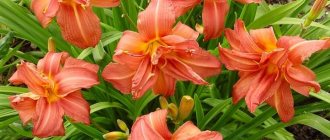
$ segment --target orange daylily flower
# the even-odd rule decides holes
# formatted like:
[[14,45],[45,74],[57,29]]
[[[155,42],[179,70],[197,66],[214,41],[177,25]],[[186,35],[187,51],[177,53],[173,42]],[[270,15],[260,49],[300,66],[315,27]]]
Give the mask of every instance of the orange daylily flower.
[[28,62],[22,62],[17,68],[17,70],[9,80],[12,84],[26,84],[30,92],[14,96],[10,96],[11,106],[18,112],[23,124],[27,124],[31,120],[34,125],[33,130],[33,134],[38,137],[59,136],[64,135],[63,114],[71,118],[76,122],[81,122],[86,124],[90,124],[89,114],[90,110],[89,104],[83,97],[80,90],[83,88],[88,88],[99,83],[97,74],[98,66],[71,57],[65,52],[60,53],[48,52],[45,57],[38,62],[37,66]]
[[62,35],[64,39],[73,44],[81,48],[94,47],[99,41],[101,37],[101,29],[99,19],[92,11],[92,6],[101,7],[114,7],[120,5],[120,0],[32,0],[31,7],[37,18],[43,27],[47,27],[54,17],[56,16],[58,23],[62,31]]
[[166,119],[168,111],[165,109],[161,110],[158,110],[149,114],[139,117],[135,122],[132,127],[131,133],[129,137],[129,140],[141,140],[139,139],[148,140],[207,140],[222,140],[222,135],[219,133],[215,131],[202,131],[198,128],[191,122],[190,121],[185,123],[181,126],[172,134],[169,130],[167,126]]
[[196,84],[208,84],[202,77],[211,76],[220,73],[220,63],[216,58],[206,51],[200,48],[196,40],[199,34],[186,25],[179,23],[172,29],[172,28],[175,23],[175,15],[174,8],[170,0],[152,0],[144,12],[139,13],[138,24],[138,33],[130,31],[125,31],[121,39],[118,44],[117,48],[113,57],[115,63],[111,63],[107,65],[102,74],[103,78],[113,84],[113,86],[123,93],[132,93],[134,98],[140,98],[148,89],[152,88],[153,92],[157,94],[161,94],[165,96],[173,95],[177,79],[178,80],[189,80]]
[[[229,6],[227,2],[227,0],[204,0],[202,16],[203,23],[204,27],[203,27],[202,31],[205,37],[204,36],[204,41],[208,41],[208,40],[216,38],[222,35],[222,33],[225,27],[225,22],[226,16],[229,10]],[[179,16],[183,14],[190,9],[194,7],[202,1],[203,0],[172,0],[175,8],[176,14],[176,16]]]
[[258,105],[266,101],[270,105],[276,109],[282,121],[285,122],[291,120],[294,115],[294,100],[290,88],[301,94],[307,96],[311,90],[318,92],[320,89],[320,85],[315,81],[316,79],[315,74],[301,63],[314,52],[330,47],[330,40],[312,40],[308,41],[296,36],[284,36],[277,40],[272,28],[259,29],[250,31],[250,35],[246,30],[243,21],[238,20],[235,25],[235,30],[226,29],[225,31],[226,37],[232,49],[228,49],[219,47],[221,61],[225,64],[227,69],[232,70],[238,70],[240,78],[233,88],[233,102],[236,103],[244,97],[248,107],[251,112],[254,112]]

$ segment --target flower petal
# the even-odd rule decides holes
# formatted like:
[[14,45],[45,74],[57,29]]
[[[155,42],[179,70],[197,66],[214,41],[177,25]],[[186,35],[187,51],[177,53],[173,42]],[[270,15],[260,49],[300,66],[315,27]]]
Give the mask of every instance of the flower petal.
[[95,64],[89,63],[83,60],[78,59],[71,57],[69,57],[65,60],[63,69],[72,68],[83,68],[95,73],[97,73],[99,69],[99,66]]
[[142,36],[144,40],[151,40],[156,38],[161,37],[170,33],[173,25],[175,22],[175,13],[174,8],[171,1],[169,0],[151,0],[151,1],[145,11],[141,12],[138,17],[138,30],[139,32]]
[[40,98],[37,103],[36,106],[36,113],[37,117],[33,119],[33,125],[34,123],[33,131],[33,135],[37,136],[42,138],[52,136],[62,136],[65,134],[64,129],[63,120],[62,118],[64,113],[62,109],[58,104],[57,102],[52,103],[50,104],[48,103],[46,98]]
[[258,62],[260,61],[261,55],[260,55],[256,53],[246,53],[234,50],[230,50],[225,48],[219,47],[220,56],[221,62],[225,64],[226,68],[230,70],[249,71],[256,71],[261,68]]
[[282,121],[283,122],[287,122],[289,121],[293,118],[294,114],[294,102],[292,94],[290,89],[290,85],[288,83],[284,82],[283,81],[278,91],[274,96],[275,102],[274,101],[276,109]]
[[40,72],[38,72],[35,65],[31,63],[25,62],[21,62],[23,63],[19,65],[17,69],[17,76],[23,83],[27,85],[30,91],[36,94],[38,94],[42,96],[44,96],[45,92],[44,91],[44,85],[48,84],[46,80],[42,77]]
[[80,91],[76,91],[67,95],[66,97],[60,99],[58,104],[63,108],[64,114],[68,116],[74,120],[76,122],[80,122],[86,124],[90,124],[90,120],[89,116],[90,112],[90,108],[88,103],[83,97]]
[[198,37],[199,35],[200,34],[188,26],[179,22],[179,24],[178,22],[174,28],[173,27],[172,34],[177,35],[189,40],[196,40]]
[[58,94],[63,97],[72,92],[79,90],[83,88],[90,88],[93,86],[98,84],[99,83],[97,74],[94,72],[84,68],[74,67],[70,68],[63,69],[59,74],[57,74],[54,79],[54,80],[57,85],[58,90]]
[[150,59],[149,57],[146,57],[141,63],[138,69],[137,69],[136,73],[133,77],[132,82],[132,94],[134,99],[137,99],[144,95],[145,92],[153,86],[156,82],[158,75],[158,70],[155,66],[151,64]]
[[174,6],[176,17],[178,17],[186,13],[186,12],[194,7],[202,1],[200,0],[172,0]]
[[47,27],[52,20],[52,18],[56,15],[56,11],[57,13],[59,6],[59,2],[58,4],[57,0],[32,0],[31,4],[31,8],[39,21],[44,28]]
[[252,53],[260,53],[264,51],[258,47],[254,42],[253,39],[246,30],[244,22],[242,20],[238,19],[235,24],[234,26],[234,30],[226,29],[225,32],[226,37],[228,41],[233,49],[238,51]]
[[239,102],[243,97],[245,97],[250,87],[251,81],[256,78],[255,77],[257,73],[257,72],[239,72],[240,79],[236,83],[233,87],[232,95],[233,103],[235,104]]
[[254,41],[258,46],[258,47],[267,52],[270,52],[277,48],[277,40],[274,32],[272,27],[268,28],[254,30],[252,30],[251,29],[250,34]]
[[16,85],[18,85],[23,84],[23,80],[21,80],[18,76],[18,72],[16,72],[18,71],[14,72],[14,74],[10,77],[8,81],[13,84]]
[[288,64],[287,68],[286,66],[285,77],[288,82],[292,87],[292,88],[298,92],[303,95],[308,96],[311,89],[313,89],[317,92],[320,91],[320,85],[315,81],[316,79],[316,77],[313,71],[312,71],[308,68],[302,65],[297,65],[293,66],[289,64]]
[[296,44],[300,43],[301,42],[306,41],[298,36],[283,36],[281,37],[280,37],[277,43],[277,46],[280,48],[288,49]]
[[160,94],[160,95],[168,97],[168,96],[172,96],[175,92],[176,80],[172,77],[161,72],[160,72],[156,82],[153,87],[153,89],[152,87],[154,93],[156,94]]
[[91,6],[102,7],[115,7],[119,5],[120,4],[120,0],[92,0],[89,2],[93,5]]
[[129,31],[125,31],[119,42],[117,46],[116,51],[117,52],[121,51],[133,54],[144,54],[148,47],[147,48],[147,43],[143,41],[143,40],[139,34],[135,32]]
[[190,121],[189,121],[187,122],[186,122],[177,129],[174,133],[172,137],[173,140],[187,140],[191,138],[200,133],[202,132]]
[[205,41],[219,37],[222,33],[225,27],[224,23],[226,18],[229,8],[228,4],[226,0],[204,0],[204,6],[202,16],[204,28],[204,36],[205,34],[204,41]]
[[167,110],[165,109],[161,110],[158,110],[147,115],[144,115],[143,117],[146,121],[151,127],[151,128],[155,130],[165,139],[169,139],[172,135],[167,126],[167,122],[166,124],[167,118]]
[[115,88],[119,90],[123,93],[130,93],[131,91],[132,83],[132,79],[136,71],[134,70],[132,70],[126,66],[118,63],[109,63],[104,69],[102,73],[102,77],[107,81],[111,83]]
[[325,49],[329,47],[330,47],[330,39],[328,40],[317,40],[305,41],[298,43],[294,45],[289,48],[289,52],[288,56],[290,60],[291,61],[295,64],[301,64],[304,60],[308,58],[314,53],[320,50]]
[[101,29],[98,17],[94,14],[91,8],[92,7],[85,7],[85,10],[82,6],[75,4],[71,5],[61,4],[57,15],[57,21],[62,31],[62,35],[64,39],[73,44],[76,45],[81,48],[94,47],[99,41],[101,37]]
[[132,127],[131,133],[128,139],[129,140],[141,140],[139,139],[148,140],[165,140],[161,135],[157,133],[157,131],[152,128],[144,118],[138,118],[135,122]]
[[170,75],[176,79],[179,80],[189,80],[196,84],[200,84],[204,85],[208,83],[190,67],[184,63],[179,60],[175,58],[171,58],[169,59],[168,59],[166,64],[162,70],[165,74]]
[[[38,60],[43,62],[40,63],[38,63],[38,70],[42,72],[48,76],[48,77],[52,77],[54,76],[60,71],[61,67],[62,56],[64,56],[63,53],[58,53],[48,52],[43,59]],[[42,67],[41,64],[41,63],[42,63]]]
[[20,118],[22,121],[25,126],[29,120],[30,121],[35,114],[36,102],[36,101],[30,98],[26,97],[14,96],[10,96],[9,98],[11,107],[18,111]]

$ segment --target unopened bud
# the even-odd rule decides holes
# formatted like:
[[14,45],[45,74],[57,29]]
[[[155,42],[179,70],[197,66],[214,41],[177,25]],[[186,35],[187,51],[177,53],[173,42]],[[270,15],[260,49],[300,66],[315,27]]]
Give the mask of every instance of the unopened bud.
[[51,52],[55,52],[56,51],[55,44],[55,43],[52,37],[51,36],[48,40],[48,51]]
[[204,30],[204,27],[202,25],[198,24],[196,24],[195,27],[196,31],[201,34],[203,34]]
[[177,120],[176,119],[178,115],[178,110],[177,106],[173,103],[170,103],[168,106],[168,110],[169,114],[173,120]]
[[167,109],[168,107],[168,103],[165,97],[161,96],[160,95],[159,100],[161,109]]
[[181,121],[182,121],[187,118],[190,114],[194,106],[194,102],[193,98],[192,98],[189,96],[183,96],[180,103],[179,109],[179,113],[178,120]]
[[129,130],[125,122],[119,119],[117,119],[117,123],[120,129],[123,131],[127,133],[129,132]]
[[310,25],[320,14],[325,7],[327,3],[327,0],[315,0],[315,1],[308,15],[308,16],[305,21],[303,26],[306,27]]
[[122,140],[127,139],[128,135],[125,133],[117,131],[112,131],[114,132],[110,132],[104,135],[103,136],[104,139],[107,140]]

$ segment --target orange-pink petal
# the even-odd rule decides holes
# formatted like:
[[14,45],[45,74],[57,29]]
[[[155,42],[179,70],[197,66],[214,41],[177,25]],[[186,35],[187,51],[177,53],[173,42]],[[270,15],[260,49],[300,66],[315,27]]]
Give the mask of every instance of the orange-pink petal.
[[225,48],[219,47],[220,56],[221,62],[225,64],[226,68],[230,70],[249,71],[258,71],[256,70],[260,69],[260,64],[257,62],[259,62],[261,57],[259,54],[255,53],[246,53],[234,50],[230,50]]
[[270,52],[277,48],[277,40],[274,32],[272,27],[268,28],[254,30],[251,30],[250,33],[251,36],[254,41],[258,46],[260,48],[264,51],[266,52]]
[[130,93],[131,91],[132,83],[132,79],[135,74],[136,70],[132,70],[126,66],[118,63],[109,63],[104,69],[102,73],[102,77],[107,81],[111,83],[115,88],[119,90],[123,93]]
[[138,30],[144,40],[146,41],[161,37],[170,33],[171,33],[173,24],[175,23],[175,12],[171,0],[151,0],[148,7],[142,12],[139,14],[138,18],[138,22],[137,27],[138,25]]
[[201,0],[172,0],[174,6],[175,12],[176,17],[178,17],[184,14],[191,9],[201,2]]
[[169,75],[163,74],[165,73],[160,72],[156,82],[153,87],[153,91],[155,94],[159,94],[166,97],[171,96],[175,93],[176,79],[175,79]]
[[8,81],[13,84],[15,85],[19,85],[24,83],[23,82],[18,76],[18,72],[16,72],[18,71],[14,72],[14,74],[10,77]]
[[61,29],[64,39],[73,44],[81,48],[93,47],[98,44],[99,41],[101,37],[101,30],[100,23],[98,18],[93,12],[91,7],[83,7],[79,5],[75,4],[69,5],[65,4],[61,4],[59,10],[57,14],[57,21]]
[[63,118],[64,112],[57,102],[52,103],[50,104],[48,103],[46,98],[41,98],[37,101],[36,108],[36,116],[33,120],[34,127],[33,128],[33,135],[34,135],[41,138],[52,136],[62,136],[65,134],[63,122]]
[[31,4],[31,8],[34,13],[36,16],[38,20],[44,28],[47,27],[52,20],[53,18],[56,14],[58,10],[59,6],[59,4],[57,0],[32,0]]
[[71,57],[69,57],[65,60],[63,68],[65,69],[68,68],[75,68],[73,67],[79,68],[83,68],[95,73],[97,73],[99,69],[99,66],[95,64],[89,63],[83,60],[78,59]]
[[246,4],[255,3],[261,3],[261,0],[234,0],[242,4]]
[[64,112],[64,114],[73,119],[74,122],[80,122],[86,124],[90,124],[90,120],[89,116],[90,112],[90,108],[88,103],[83,97],[80,91],[76,91],[76,92],[71,93],[66,96],[58,101],[60,103],[58,103],[62,108]]
[[97,74],[94,72],[84,68],[74,67],[70,68],[68,68],[62,69],[62,71],[58,74],[56,75],[54,79],[57,85],[58,90],[58,94],[61,96],[65,96],[70,93],[74,92],[83,88],[90,88],[93,86],[98,84],[99,83]]
[[205,41],[216,38],[222,35],[222,33],[225,27],[225,22],[226,16],[228,12],[229,8],[228,4],[226,0],[204,0],[204,6],[202,16],[204,28],[204,35],[205,35],[204,39]]
[[144,53],[148,48],[147,43],[141,38],[140,34],[135,32],[129,31],[125,31],[118,44],[116,50],[116,52],[120,52],[118,51],[134,54],[144,54]]
[[37,71],[36,67],[34,64],[26,62],[21,62],[23,63],[19,65],[17,69],[17,76],[24,84],[28,86],[29,90],[34,93],[39,95],[44,96],[45,92],[44,90],[44,86],[48,84],[46,80],[42,77],[41,73]]
[[101,7],[115,7],[119,5],[120,4],[120,0],[90,0],[90,2],[92,6]]
[[173,35],[177,35],[189,40],[196,40],[198,37],[199,35],[200,34],[188,26],[180,22],[178,23],[177,23],[175,27],[172,29],[172,33]]
[[173,135],[172,140],[204,140],[208,139],[213,140],[222,140],[222,135],[219,133],[215,131],[201,131],[190,121],[188,121],[178,128]]
[[35,114],[36,103],[37,103],[36,101],[32,99],[27,97],[11,96],[9,98],[11,107],[18,111],[20,118],[22,121],[25,126],[31,119],[32,119]]
[[37,67],[39,71],[45,74],[46,76],[51,77],[55,76],[60,70],[62,66],[61,65],[61,64],[63,53],[60,53],[48,52],[43,59],[40,60],[38,60],[42,62],[38,63],[38,67]]

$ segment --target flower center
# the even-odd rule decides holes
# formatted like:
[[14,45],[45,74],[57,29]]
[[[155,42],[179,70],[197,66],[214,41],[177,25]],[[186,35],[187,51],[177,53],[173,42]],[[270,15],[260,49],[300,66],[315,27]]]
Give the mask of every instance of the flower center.
[[57,89],[55,85],[55,82],[51,79],[49,77],[48,82],[49,80],[48,84],[43,86],[45,91],[45,95],[47,99],[48,103],[52,103],[57,101],[62,97],[58,96],[58,94]]
[[165,53],[165,49],[163,49],[161,48],[168,46],[165,43],[160,40],[153,40],[151,41],[147,44],[146,53],[150,55],[152,64],[154,65],[158,64],[158,61],[161,56]]

